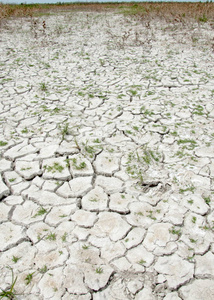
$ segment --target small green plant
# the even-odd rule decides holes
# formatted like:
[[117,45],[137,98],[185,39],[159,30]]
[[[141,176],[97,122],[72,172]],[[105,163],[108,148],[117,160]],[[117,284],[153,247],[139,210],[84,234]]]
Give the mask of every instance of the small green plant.
[[64,140],[66,135],[69,135],[69,124],[70,123],[66,122],[63,127],[59,126],[61,132],[62,138],[62,140]]
[[25,277],[26,285],[29,285],[31,282],[33,278],[33,275],[35,272],[31,273],[30,273]]
[[48,88],[46,84],[44,83],[40,83],[40,90],[46,92],[47,92]]
[[81,148],[76,138],[74,138],[74,141],[76,146],[79,151],[81,151]]
[[101,142],[98,138],[92,141],[95,143],[101,143]]
[[47,266],[45,265],[41,268],[37,270],[42,274],[45,274],[48,270]]
[[96,273],[98,274],[102,274],[103,273],[103,269],[101,267],[97,267],[99,268],[96,268]]
[[210,204],[211,200],[210,197],[203,197],[203,199],[204,199],[206,204]]
[[196,223],[197,218],[194,216],[192,218],[192,222],[195,223]]
[[201,116],[201,115],[205,115],[204,114],[203,108],[204,110],[203,106],[199,105],[197,105],[194,109],[193,114]]
[[174,228],[176,227],[172,227],[172,229],[169,229],[169,231],[171,234],[180,236],[181,234],[181,230],[179,229]]
[[17,261],[22,257],[19,257],[13,256],[12,261],[15,263],[19,262]]
[[137,212],[136,215],[140,216],[144,216],[143,212]]
[[98,202],[99,200],[96,198],[92,198],[88,201],[94,202]]
[[27,128],[25,127],[26,128],[22,130],[21,133],[25,134],[29,132]]
[[84,244],[84,245],[81,247],[85,250],[89,249],[89,246]]
[[86,169],[86,163],[84,162],[80,162],[82,163],[77,164],[77,160],[78,159],[74,158],[72,160],[72,165],[73,165],[75,169],[80,170],[84,169],[85,167]]
[[94,157],[93,156],[96,152],[96,151],[93,146],[91,146],[85,145],[85,151],[90,154],[90,157]]
[[135,90],[129,90],[129,92],[131,95],[132,96],[136,96],[137,95],[137,91]]
[[66,242],[67,236],[68,235],[67,232],[65,232],[62,237],[62,241],[65,242]]
[[196,243],[198,241],[192,238],[189,238],[190,242],[192,243]]
[[10,177],[9,182],[13,182],[17,179],[15,178],[11,178]]
[[187,202],[192,205],[194,201],[191,199],[192,200],[188,200]]
[[32,169],[31,167],[26,167],[28,168],[21,168],[21,171],[24,171]]
[[51,166],[49,166],[45,165],[44,168],[46,170],[48,171],[46,172],[53,172],[51,173],[59,172],[61,173],[64,169],[64,167],[57,162],[53,162],[55,163]]
[[195,189],[196,188],[192,185],[184,189],[180,188],[179,191],[179,193],[182,194],[189,191],[193,193],[194,193]]
[[33,217],[35,218],[35,217],[43,215],[47,213],[47,210],[45,208],[41,207],[40,208],[37,212]]
[[16,299],[17,299],[16,296],[14,288],[15,285],[17,280],[17,277],[14,278],[14,273],[12,268],[10,267],[6,267],[9,268],[11,270],[12,276],[11,285],[6,289],[5,290],[1,289],[0,295],[0,299],[6,298],[11,300]]
[[146,262],[146,261],[142,259],[138,262],[140,265],[144,265]]
[[201,22],[207,22],[208,20],[207,16],[204,14],[203,15],[201,18],[200,16],[198,20]]
[[64,218],[68,216],[69,215],[63,214],[58,216],[61,218]]
[[188,256],[187,259],[188,260],[191,262],[194,258],[194,254],[193,256]]
[[54,233],[50,233],[46,238],[47,240],[54,241],[56,240],[56,234]]
[[147,211],[148,213],[147,217],[151,218],[152,220],[156,220],[156,219],[152,214],[154,213],[151,211]]
[[9,143],[2,141],[0,141],[0,146],[2,147],[7,145]]
[[197,142],[195,140],[189,139],[179,139],[177,142],[178,145],[184,144],[183,148],[182,146],[183,149],[187,148],[188,150],[192,150],[197,146]]

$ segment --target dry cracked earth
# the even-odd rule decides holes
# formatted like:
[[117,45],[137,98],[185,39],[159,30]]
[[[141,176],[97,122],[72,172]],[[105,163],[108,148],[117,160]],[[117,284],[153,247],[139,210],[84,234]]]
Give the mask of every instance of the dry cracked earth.
[[0,288],[5,291],[12,286],[17,299],[32,300],[54,299],[71,300],[115,300],[120,299],[209,300],[214,299],[214,129],[214,75],[213,30],[209,23],[173,23],[155,19],[149,21],[131,18],[115,12],[63,12],[33,18],[11,19],[0,30],[0,174]]

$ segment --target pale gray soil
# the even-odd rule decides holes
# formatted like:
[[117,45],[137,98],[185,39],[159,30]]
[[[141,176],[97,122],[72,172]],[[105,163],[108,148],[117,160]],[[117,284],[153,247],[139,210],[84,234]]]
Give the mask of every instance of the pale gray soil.
[[75,12],[25,19],[10,20],[0,31],[0,250],[0,288],[6,290],[12,283],[12,271],[17,279],[14,289],[18,299],[93,300],[159,299],[170,300],[214,300],[214,241],[213,237],[214,221],[214,75],[213,30],[208,23],[171,24],[157,20],[150,21],[133,19],[114,13]]

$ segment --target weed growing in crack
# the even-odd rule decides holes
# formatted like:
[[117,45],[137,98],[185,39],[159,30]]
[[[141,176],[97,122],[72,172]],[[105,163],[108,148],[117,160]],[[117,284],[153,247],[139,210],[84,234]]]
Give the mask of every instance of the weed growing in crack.
[[211,201],[210,197],[203,197],[203,198],[205,202],[205,203],[209,205]]
[[79,151],[81,151],[81,148],[76,138],[74,138],[74,141],[76,146]]
[[62,136],[62,142],[64,140],[66,135],[69,135],[69,125],[67,121],[62,128],[59,124],[59,126],[60,132]]
[[101,149],[103,148],[99,145],[88,145],[88,142],[84,143],[86,144],[83,143],[85,155],[86,157],[86,155],[90,157],[91,158],[93,158],[100,148]]
[[48,270],[47,266],[45,265],[41,268],[37,270],[42,274],[45,274]]
[[0,295],[0,299],[6,298],[9,299],[17,299],[16,296],[16,294],[14,288],[15,285],[17,280],[17,277],[14,278],[14,273],[12,268],[8,266],[9,267],[6,267],[10,269],[12,274],[11,285],[6,289],[5,290],[1,289]]

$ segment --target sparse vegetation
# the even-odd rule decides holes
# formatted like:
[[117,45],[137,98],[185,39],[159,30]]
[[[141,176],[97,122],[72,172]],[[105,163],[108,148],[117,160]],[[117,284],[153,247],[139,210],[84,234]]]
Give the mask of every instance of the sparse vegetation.
[[41,268],[37,270],[42,274],[45,274],[48,270],[47,266],[45,265]]
[[142,184],[144,180],[143,178],[146,168],[151,164],[159,163],[161,156],[159,152],[149,149],[145,146],[144,146],[142,147],[141,147],[137,150],[128,154],[128,159],[126,163],[127,167],[126,166],[126,171],[130,176],[131,177],[135,179],[138,179],[140,184]]
[[16,294],[14,288],[15,285],[17,280],[17,277],[14,277],[14,273],[12,268],[11,267],[7,267],[11,270],[12,275],[11,284],[7,289],[3,290],[2,288],[0,294],[0,299],[6,298],[11,300],[13,299],[17,299],[16,296]]
[[15,263],[19,262],[17,261],[22,257],[13,256],[12,261]]
[[9,143],[2,141],[0,141],[0,146],[2,147],[7,145]]
[[36,272],[31,272],[33,273],[29,273],[25,278],[26,285],[29,285],[31,282],[33,278],[33,274]]
[[51,234],[47,235],[46,239],[51,241],[55,241],[56,239],[56,234],[54,233],[49,233]]
[[101,267],[97,267],[99,268],[96,268],[96,273],[98,274],[102,274],[103,273],[103,269]]
[[72,159],[72,163],[73,167],[77,170],[80,170],[85,169],[87,165],[86,164],[83,160],[83,162],[80,162],[78,163],[76,158],[74,158]]
[[[51,11],[101,11],[118,11],[126,16],[138,18],[144,20],[148,23],[152,18],[157,17],[161,19],[165,19],[169,22],[175,21],[176,23],[185,24],[191,19],[201,23],[212,21],[214,13],[214,6],[212,2],[200,3],[199,2],[195,3],[169,2],[171,3],[164,2],[156,3],[147,2],[141,3],[69,3],[63,3],[59,2],[55,4],[22,4],[18,5],[14,4],[6,4],[0,3],[0,21],[11,17],[36,16],[39,14],[47,14]],[[46,23],[41,24],[44,32],[46,28]]]
[[34,218],[38,216],[41,216],[47,213],[47,210],[45,208],[41,207],[40,208],[34,216]]
[[47,172],[55,173],[57,172],[61,173],[64,169],[64,167],[57,162],[53,162],[55,163],[51,166],[49,166],[45,165],[44,168],[46,171],[47,169]]

